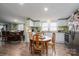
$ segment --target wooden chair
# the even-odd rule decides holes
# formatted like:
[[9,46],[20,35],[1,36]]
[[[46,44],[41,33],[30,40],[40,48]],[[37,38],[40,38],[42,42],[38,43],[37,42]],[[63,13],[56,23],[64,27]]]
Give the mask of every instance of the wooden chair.
[[39,36],[40,37],[38,33],[33,37],[33,53],[39,53],[41,55],[43,51],[43,42],[39,40]]
[[54,32],[52,35],[52,39],[51,40],[48,44],[52,47],[52,54],[54,51],[55,56],[56,54],[55,46],[55,42],[56,34]]

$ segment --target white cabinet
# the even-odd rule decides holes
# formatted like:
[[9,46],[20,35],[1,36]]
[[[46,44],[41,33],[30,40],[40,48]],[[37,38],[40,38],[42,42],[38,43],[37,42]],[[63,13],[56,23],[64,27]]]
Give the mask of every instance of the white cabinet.
[[32,20],[28,20],[28,26],[33,26],[33,21]]
[[56,43],[64,43],[64,33],[56,33]]
[[34,22],[34,27],[40,27],[41,25],[41,23],[39,22]]
[[40,27],[41,25],[40,21],[37,21],[29,19],[29,20],[26,21],[27,25],[31,27]]
[[66,20],[58,20],[57,24],[58,22],[58,26],[67,26],[68,25],[68,21]]
[[17,29],[17,30],[22,31],[24,30],[24,24],[18,24]]

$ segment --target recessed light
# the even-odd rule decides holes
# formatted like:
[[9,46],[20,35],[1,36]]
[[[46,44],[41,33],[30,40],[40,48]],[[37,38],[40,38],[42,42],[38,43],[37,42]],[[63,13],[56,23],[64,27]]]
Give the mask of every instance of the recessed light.
[[48,8],[44,8],[44,11],[48,11]]

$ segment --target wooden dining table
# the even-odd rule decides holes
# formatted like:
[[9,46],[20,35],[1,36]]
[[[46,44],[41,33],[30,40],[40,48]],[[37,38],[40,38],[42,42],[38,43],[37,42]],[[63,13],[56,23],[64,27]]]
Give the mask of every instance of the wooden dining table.
[[[46,53],[47,56],[48,52],[48,42],[51,41],[51,38],[47,36],[43,36],[45,37],[41,37],[39,40],[39,41],[44,43],[46,48],[45,47]],[[31,41],[33,41],[32,39]]]
[[48,54],[48,42],[51,41],[51,38],[47,36],[43,37],[45,38],[41,38],[40,42],[41,40],[44,44],[45,42],[46,50],[46,54]]

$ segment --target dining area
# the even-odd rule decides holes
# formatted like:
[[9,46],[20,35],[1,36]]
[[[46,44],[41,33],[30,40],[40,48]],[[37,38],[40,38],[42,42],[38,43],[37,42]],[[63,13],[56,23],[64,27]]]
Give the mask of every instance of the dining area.
[[38,33],[40,32],[38,32],[33,35],[33,33],[31,32],[29,32],[29,39],[30,41],[29,46],[29,50],[32,55],[34,54],[41,55],[43,54],[48,55],[49,51],[48,48],[49,50],[49,46],[51,46],[52,52],[51,50],[52,54],[52,55],[56,55],[55,42],[56,36],[54,32],[53,32],[51,37],[44,35],[44,32]]
[[[71,3],[67,4],[63,3],[64,4],[59,3],[61,4],[55,3],[56,4],[50,3],[52,4],[46,3],[47,4],[41,3],[42,4],[36,3],[38,4],[33,3],[35,4],[30,3],[30,4],[25,3],[21,5],[18,3],[11,4],[4,3],[0,4],[0,19],[1,17],[0,22],[0,56],[8,56],[6,55],[11,56],[69,56],[71,55],[71,51],[72,51],[70,47],[69,46],[73,45],[69,43],[72,43],[72,34],[74,34],[73,31],[74,28],[73,24],[75,24],[75,19],[77,22],[77,18],[79,20],[79,6],[78,2],[77,4],[69,4]],[[74,44],[78,44],[79,40],[77,41],[78,37],[77,39],[78,36],[76,36],[76,38],[74,42],[76,43]],[[71,33],[69,34],[65,35],[67,34],[65,33]],[[75,27],[77,27],[76,29],[78,28],[76,25]],[[77,34],[76,31],[75,33]],[[77,8],[78,10],[76,10]],[[73,30],[72,28],[73,26]]]

